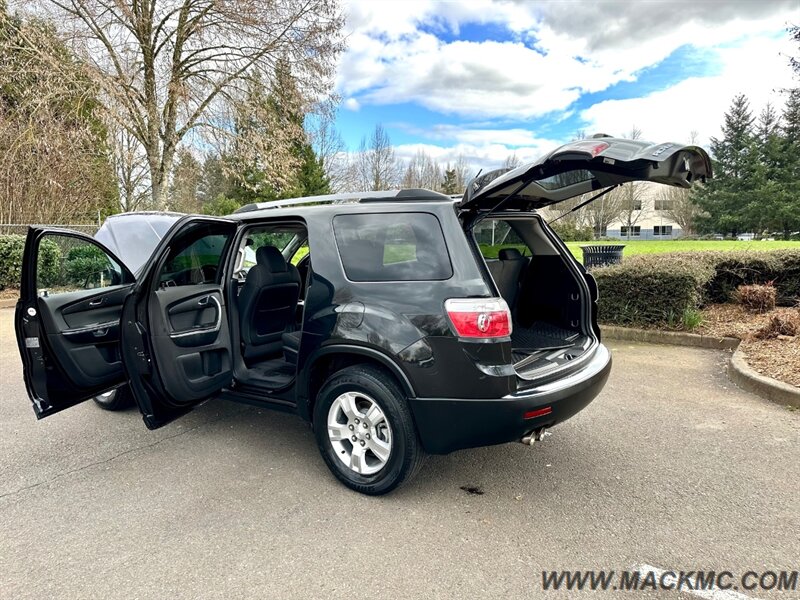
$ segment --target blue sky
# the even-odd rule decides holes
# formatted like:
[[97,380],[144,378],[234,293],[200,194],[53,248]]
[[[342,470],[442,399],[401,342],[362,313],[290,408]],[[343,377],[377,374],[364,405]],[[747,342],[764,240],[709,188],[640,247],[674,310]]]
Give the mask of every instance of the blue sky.
[[444,163],[461,155],[474,164],[486,167],[497,165],[510,153],[528,160],[583,131],[623,135],[636,125],[652,141],[686,140],[695,135],[702,144],[718,133],[722,114],[735,93],[747,93],[756,111],[767,102],[783,103],[778,88],[794,85],[785,54],[797,53],[784,33],[787,23],[800,21],[797,2],[705,2],[612,0],[588,2],[528,2],[473,0],[457,2],[373,0],[347,3],[348,48],[339,65],[336,87],[343,100],[336,124],[351,151],[378,122],[384,124],[402,159],[422,148]]

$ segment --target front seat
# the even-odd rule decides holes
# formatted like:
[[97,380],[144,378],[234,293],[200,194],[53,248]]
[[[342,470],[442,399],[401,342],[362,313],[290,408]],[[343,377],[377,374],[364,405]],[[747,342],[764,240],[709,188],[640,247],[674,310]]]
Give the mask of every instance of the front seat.
[[282,334],[293,329],[300,290],[300,278],[298,270],[292,265],[287,263],[278,249],[273,246],[261,246],[256,252],[256,265],[250,268],[238,298],[241,337],[244,357],[249,360],[279,353],[282,349]]

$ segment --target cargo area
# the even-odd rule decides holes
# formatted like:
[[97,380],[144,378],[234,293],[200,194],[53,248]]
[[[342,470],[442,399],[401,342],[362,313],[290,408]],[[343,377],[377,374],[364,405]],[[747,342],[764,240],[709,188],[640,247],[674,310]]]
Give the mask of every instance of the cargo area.
[[507,302],[512,314],[513,329],[511,337],[514,366],[520,378],[531,379],[558,370],[579,358],[591,347],[595,339],[592,331],[589,290],[580,267],[552,238],[555,234],[549,231],[537,215],[526,215],[483,220],[474,230],[475,238],[498,292]]

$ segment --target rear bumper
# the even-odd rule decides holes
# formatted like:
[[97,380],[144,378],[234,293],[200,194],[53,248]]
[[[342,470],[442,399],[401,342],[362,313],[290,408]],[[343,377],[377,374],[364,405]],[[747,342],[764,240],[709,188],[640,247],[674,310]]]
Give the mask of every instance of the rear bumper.
[[[423,447],[430,454],[444,454],[460,449],[498,444],[519,440],[530,431],[544,427],[550,427],[568,419],[589,404],[601,391],[608,377],[611,367],[611,353],[604,345],[599,344],[592,357],[583,368],[563,378],[501,398],[489,399],[415,398],[409,400]],[[550,407],[551,413],[536,418],[524,419],[524,413]]]

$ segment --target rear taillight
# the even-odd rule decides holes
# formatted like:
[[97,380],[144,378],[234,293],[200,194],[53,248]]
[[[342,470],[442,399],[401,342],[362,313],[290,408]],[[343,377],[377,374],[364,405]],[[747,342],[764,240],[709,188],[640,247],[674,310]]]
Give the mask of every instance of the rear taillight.
[[474,299],[449,299],[445,301],[445,309],[459,337],[472,338],[489,338],[506,337],[511,334],[512,328],[510,311],[506,302],[500,298],[476,298]]

